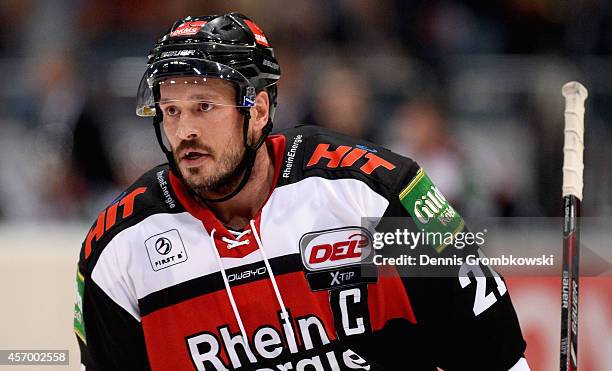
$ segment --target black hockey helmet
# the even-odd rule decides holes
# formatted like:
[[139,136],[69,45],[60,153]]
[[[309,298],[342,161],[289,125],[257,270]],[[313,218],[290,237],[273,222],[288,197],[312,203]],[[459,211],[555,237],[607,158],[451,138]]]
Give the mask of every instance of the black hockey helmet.
[[244,15],[236,13],[221,15],[214,15],[195,17],[187,17],[176,21],[170,29],[157,42],[148,55],[148,67],[141,81],[138,93],[137,114],[141,116],[155,116],[155,102],[154,91],[155,83],[170,76],[209,76],[234,81],[239,87],[237,106],[248,105],[254,94],[248,89],[249,85],[257,91],[266,89],[270,95],[271,111],[272,117],[276,103],[276,83],[280,77],[280,68],[266,37],[261,28]]
[[[141,80],[137,95],[137,115],[145,117],[154,117],[154,124],[158,140],[167,157],[173,171],[180,176],[170,150],[164,145],[160,125],[164,118],[158,104],[160,97],[159,84],[172,77],[192,76],[205,78],[210,77],[232,82],[236,88],[236,106],[244,116],[244,141],[247,151],[243,166],[247,166],[245,175],[236,190],[221,198],[207,201],[223,201],[232,197],[240,191],[250,175],[256,152],[272,129],[272,119],[275,111],[277,94],[276,84],[280,76],[280,68],[267,39],[261,28],[247,17],[238,13],[195,17],[187,17],[176,21],[173,25],[156,43],[149,53],[148,57],[147,68]],[[247,133],[250,116],[249,110],[255,103],[255,94],[263,89],[268,92],[270,104],[270,118],[257,143],[248,143]]]

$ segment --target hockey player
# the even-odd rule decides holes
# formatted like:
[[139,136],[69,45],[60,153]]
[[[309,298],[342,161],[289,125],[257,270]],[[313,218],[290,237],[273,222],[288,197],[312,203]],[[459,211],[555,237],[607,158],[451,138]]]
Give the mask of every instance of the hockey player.
[[[503,280],[497,276],[479,280],[457,273],[454,277],[404,277],[386,267],[364,273],[365,258],[372,250],[372,234],[361,225],[361,217],[404,217],[423,230],[461,231],[464,223],[415,162],[370,143],[305,125],[270,136],[280,70],[265,33],[243,14],[230,14],[179,19],[151,50],[138,93],[137,115],[152,117],[159,143],[169,162],[150,170],[100,213],[83,242],[77,273],[78,293],[74,324],[85,370],[437,370],[528,370],[520,328]],[[431,202],[425,211],[420,202]]]

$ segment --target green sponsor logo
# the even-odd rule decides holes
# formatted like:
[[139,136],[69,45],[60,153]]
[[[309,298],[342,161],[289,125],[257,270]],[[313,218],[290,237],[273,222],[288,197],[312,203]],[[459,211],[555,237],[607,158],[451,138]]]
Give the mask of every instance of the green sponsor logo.
[[74,320],[73,324],[76,335],[86,344],[85,330],[83,318],[83,302],[84,282],[84,278],[82,274],[77,270],[76,283],[77,287],[75,300],[74,313]]
[[409,212],[418,228],[426,233],[434,235],[440,235],[439,239],[433,238],[428,240],[438,241],[433,246],[439,253],[449,244],[452,239],[446,238],[446,236],[453,236],[462,230],[464,226],[463,219],[452,207],[425,173],[423,169],[419,169],[416,175],[408,185],[400,192],[399,199],[405,209]]

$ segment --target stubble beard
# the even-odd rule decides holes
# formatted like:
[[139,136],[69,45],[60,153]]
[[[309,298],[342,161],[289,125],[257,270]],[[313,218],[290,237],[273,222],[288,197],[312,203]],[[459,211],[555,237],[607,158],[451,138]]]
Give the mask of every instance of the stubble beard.
[[[245,171],[246,153],[244,146],[240,146],[228,150],[221,155],[214,153],[212,160],[216,161],[217,165],[211,170],[205,170],[201,167],[179,168],[184,182],[189,189],[202,198],[220,197],[230,193],[237,187],[240,182]],[[175,163],[179,163],[176,153],[174,155]]]

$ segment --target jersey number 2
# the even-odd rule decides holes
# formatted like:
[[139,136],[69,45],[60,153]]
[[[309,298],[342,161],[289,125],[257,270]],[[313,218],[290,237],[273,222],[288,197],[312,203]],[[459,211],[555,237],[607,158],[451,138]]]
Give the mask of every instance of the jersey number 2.
[[[473,307],[473,311],[476,317],[477,316],[485,311],[495,303],[498,300],[493,292],[486,294],[486,288],[487,278],[479,265],[469,265],[466,263],[461,266],[459,273],[459,281],[462,288],[467,287],[472,282],[468,276],[468,272],[472,272],[476,281],[476,287],[475,298]],[[499,295],[503,296],[507,291],[506,285],[498,274],[494,270],[489,268],[496,282]],[[485,255],[479,250],[478,252],[481,257]]]

